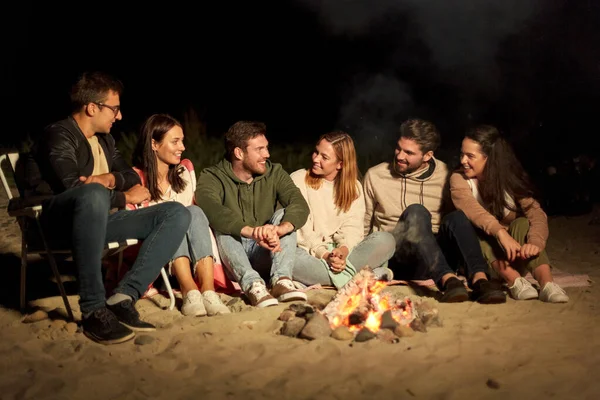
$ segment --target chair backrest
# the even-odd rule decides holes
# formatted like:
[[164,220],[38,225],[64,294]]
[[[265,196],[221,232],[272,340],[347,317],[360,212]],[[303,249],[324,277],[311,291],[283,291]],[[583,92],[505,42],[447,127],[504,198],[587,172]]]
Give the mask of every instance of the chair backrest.
[[2,166],[3,161],[6,161],[6,169],[10,171],[10,175],[11,180],[15,182],[15,185],[17,185],[17,181],[15,172],[16,170],[17,163],[19,159],[19,152],[12,152],[0,155],[0,178],[2,181],[3,186],[9,200],[14,197],[9,185],[8,178]]

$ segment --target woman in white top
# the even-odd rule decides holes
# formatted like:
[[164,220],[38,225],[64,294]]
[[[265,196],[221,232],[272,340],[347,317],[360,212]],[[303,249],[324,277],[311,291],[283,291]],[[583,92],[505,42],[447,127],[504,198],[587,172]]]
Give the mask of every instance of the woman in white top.
[[291,174],[292,179],[299,188],[310,208],[310,214],[304,226],[297,230],[298,245],[293,275],[294,279],[306,285],[320,284],[325,285],[332,285],[340,289],[354,274],[367,265],[374,269],[379,278],[392,280],[392,272],[384,265],[393,256],[395,249],[395,240],[391,234],[383,231],[375,232],[365,238],[363,225],[365,210],[364,196],[360,182],[353,140],[346,132],[336,131],[320,136],[312,156],[312,165],[310,169],[300,169]]
[[[190,160],[182,160],[182,154],[185,149],[182,125],[174,118],[166,114],[154,114],[147,119],[143,125],[134,154],[134,168],[142,178],[142,182],[148,189],[151,195],[151,202],[138,206],[150,206],[167,201],[176,201],[186,205],[192,216],[192,220],[185,238],[172,258],[170,271],[177,278],[183,297],[182,313],[187,316],[199,316],[230,313],[230,311],[222,302],[214,287],[214,257],[208,221],[202,209],[195,204],[194,194],[196,187],[196,178]],[[198,287],[194,275],[199,283]]]

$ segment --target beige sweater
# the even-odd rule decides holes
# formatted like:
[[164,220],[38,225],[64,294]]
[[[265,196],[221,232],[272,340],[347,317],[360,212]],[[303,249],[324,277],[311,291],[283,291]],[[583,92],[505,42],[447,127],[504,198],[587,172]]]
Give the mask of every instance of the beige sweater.
[[360,183],[356,181],[359,189],[359,196],[352,204],[348,212],[344,213],[337,209],[334,202],[334,183],[323,179],[321,188],[315,190],[306,185],[305,181],[306,169],[301,169],[292,173],[291,177],[307,202],[310,210],[309,216],[304,226],[297,230],[297,238],[298,246],[304,249],[317,258],[321,258],[327,251],[328,244],[333,243],[338,247],[344,245],[351,251],[364,238],[362,222],[365,210],[364,199]]
[[392,171],[392,165],[388,162],[381,163],[369,169],[364,178],[364,187],[366,211],[364,218],[364,229],[365,235],[373,231],[392,231],[396,225],[402,212],[411,204],[421,204],[432,214],[432,229],[435,234],[439,231],[443,194],[447,178],[448,171],[445,163],[432,157],[429,168],[433,168],[433,173],[429,174],[427,169],[404,175],[399,175]]
[[[451,174],[450,183],[450,188],[452,201],[457,209],[462,210],[473,225],[481,229],[488,234],[495,237],[500,229],[506,229],[519,215],[513,211],[507,210],[503,219],[500,221],[485,209],[480,198],[477,193],[477,180],[466,178],[461,172],[455,172]],[[549,233],[546,213],[542,209],[539,203],[532,198],[525,198],[520,201],[518,205],[518,210],[529,220],[530,228],[527,237],[527,242],[537,246],[541,249],[545,248]]]

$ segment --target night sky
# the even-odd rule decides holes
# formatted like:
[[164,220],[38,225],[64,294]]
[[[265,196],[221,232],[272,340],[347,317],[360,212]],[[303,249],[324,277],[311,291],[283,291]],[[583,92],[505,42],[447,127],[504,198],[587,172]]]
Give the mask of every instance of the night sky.
[[[271,142],[313,142],[320,134],[339,128],[347,130],[362,147],[395,139],[400,122],[409,117],[430,118],[441,130],[444,148],[456,153],[465,128],[480,121],[499,125],[523,154],[542,147],[547,157],[559,157],[585,149],[598,150],[587,143],[595,135],[600,95],[600,5],[598,1],[510,0],[375,0],[371,1],[285,0],[280,1],[218,1],[184,5],[172,1],[130,6],[120,2],[78,2],[76,7],[50,2],[38,6],[23,2],[11,18],[17,23],[6,48],[9,55],[8,98],[15,110],[2,137],[2,144],[13,144],[28,133],[34,136],[44,125],[68,115],[68,88],[80,72],[98,68],[114,74],[126,85],[121,101],[124,119],[113,127],[113,133],[136,131],[145,117],[155,112],[168,112],[181,119],[190,106],[200,115],[211,135],[220,135],[234,122],[245,118],[266,121]],[[575,145],[565,141],[577,137]]]

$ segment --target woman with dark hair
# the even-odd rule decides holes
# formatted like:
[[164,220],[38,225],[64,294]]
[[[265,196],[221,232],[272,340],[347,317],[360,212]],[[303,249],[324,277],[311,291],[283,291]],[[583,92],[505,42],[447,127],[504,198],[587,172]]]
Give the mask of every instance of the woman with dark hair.
[[[468,131],[462,142],[460,168],[451,175],[450,186],[452,199],[456,208],[463,211],[474,226],[480,230],[482,250],[489,264],[508,285],[511,296],[517,300],[539,299],[546,302],[563,303],[569,300],[564,290],[554,283],[549,260],[545,250],[546,242],[549,234],[546,214],[535,197],[532,183],[507,141],[503,139],[497,128],[489,125],[480,125]],[[529,270],[539,284],[540,294],[524,276]]]
[[353,140],[346,132],[336,131],[321,136],[317,142],[312,158],[311,168],[297,170],[291,174],[292,179],[308,203],[310,214],[304,226],[297,230],[297,239],[298,245],[293,275],[294,279],[306,285],[320,284],[341,287],[357,272],[366,265],[372,267],[378,279],[393,280],[392,271],[384,265],[393,256],[395,249],[395,239],[390,233],[381,231],[372,233],[365,238],[363,225],[365,210],[364,196],[360,182]]
[[[148,188],[151,198],[149,202],[133,207],[150,206],[169,201],[177,201],[188,207],[192,218],[187,234],[174,255],[170,264],[170,272],[177,278],[183,297],[182,314],[189,316],[199,316],[231,313],[229,309],[222,302],[214,287],[214,258],[208,220],[201,208],[195,205],[194,192],[196,188],[196,178],[191,161],[182,158],[182,154],[185,149],[182,125],[174,118],[166,114],[154,114],[147,119],[142,127],[134,153],[134,169],[140,176],[144,185]],[[194,276],[200,284],[199,289]]]

